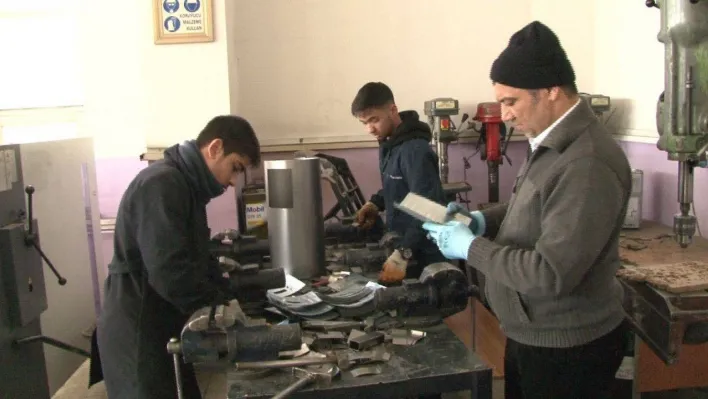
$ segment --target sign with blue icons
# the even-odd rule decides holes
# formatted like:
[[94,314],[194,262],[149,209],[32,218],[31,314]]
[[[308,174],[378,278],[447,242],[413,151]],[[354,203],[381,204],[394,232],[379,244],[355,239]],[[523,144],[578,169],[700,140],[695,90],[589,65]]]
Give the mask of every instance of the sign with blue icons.
[[153,0],[155,12],[155,44],[203,42],[213,41],[213,29],[211,25],[212,11],[212,4],[213,0]]
[[198,11],[201,5],[201,4],[200,0],[185,0],[185,2],[184,6],[186,10],[193,13]]
[[179,2],[176,0],[164,0],[163,3],[163,8],[166,12],[170,13],[174,13],[179,10]]
[[171,17],[166,18],[164,22],[164,29],[171,33],[178,31],[181,25],[181,23],[179,19],[173,16],[169,16]]

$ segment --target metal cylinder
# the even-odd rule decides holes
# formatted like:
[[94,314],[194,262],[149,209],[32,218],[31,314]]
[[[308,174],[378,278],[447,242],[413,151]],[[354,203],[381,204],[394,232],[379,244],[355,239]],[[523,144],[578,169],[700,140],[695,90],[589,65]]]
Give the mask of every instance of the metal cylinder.
[[283,268],[286,273],[300,279],[308,279],[325,274],[324,227],[320,170],[320,159],[316,157],[304,157],[288,160],[264,161],[268,222],[269,226],[268,231],[271,253],[271,261],[275,267]]

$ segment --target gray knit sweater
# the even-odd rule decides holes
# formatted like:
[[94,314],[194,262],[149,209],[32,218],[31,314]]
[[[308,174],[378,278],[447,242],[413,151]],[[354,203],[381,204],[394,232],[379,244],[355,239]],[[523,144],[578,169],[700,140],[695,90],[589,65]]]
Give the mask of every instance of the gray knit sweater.
[[554,128],[522,167],[516,179],[510,201],[483,211],[486,223],[485,237],[476,237],[469,249],[468,264],[485,274],[487,299],[500,322],[502,329],[509,338],[526,345],[561,348],[584,344],[604,335],[619,325],[624,317],[622,307],[623,291],[614,274],[620,265],[619,250],[619,236],[631,190],[631,169],[623,151],[585,103],[581,102]]

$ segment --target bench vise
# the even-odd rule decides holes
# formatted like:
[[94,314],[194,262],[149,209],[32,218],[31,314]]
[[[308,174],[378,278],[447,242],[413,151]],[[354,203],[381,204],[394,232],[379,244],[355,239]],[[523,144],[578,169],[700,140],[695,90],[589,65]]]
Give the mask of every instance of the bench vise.
[[247,318],[241,309],[237,300],[232,300],[229,304],[199,309],[189,319],[181,331],[180,338],[172,338],[167,345],[167,350],[173,357],[178,398],[184,399],[180,369],[180,354],[184,363],[216,363],[227,362],[231,364],[240,361],[260,361],[277,359],[280,352],[300,349],[302,345],[302,334],[299,324],[279,325],[270,326],[265,323]]
[[432,264],[424,268],[418,280],[404,280],[401,286],[391,287],[384,289],[376,290],[374,300],[376,310],[383,311],[402,309],[414,309],[421,306],[430,306],[438,310],[443,318],[451,316],[464,310],[468,304],[469,298],[479,294],[477,287],[469,284],[466,276],[458,267],[446,262]]
[[168,345],[168,352],[172,354],[181,354],[185,363],[210,363],[225,360],[229,362],[277,359],[279,352],[300,349],[302,342],[301,330],[299,324],[267,326],[264,322],[248,319],[240,308],[238,302],[234,300],[227,305],[202,308],[193,314],[182,329],[179,341],[173,338]]

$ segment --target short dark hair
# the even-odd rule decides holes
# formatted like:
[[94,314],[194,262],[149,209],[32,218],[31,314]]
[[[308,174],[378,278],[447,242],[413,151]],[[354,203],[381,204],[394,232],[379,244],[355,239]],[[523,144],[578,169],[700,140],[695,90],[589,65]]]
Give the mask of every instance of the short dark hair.
[[224,155],[228,155],[232,153],[236,153],[242,156],[248,157],[252,165],[256,165],[260,164],[260,145],[253,128],[249,122],[242,117],[230,115],[217,116],[210,120],[198,136],[196,140],[196,144],[200,149],[206,146],[215,139],[222,139],[224,150]]
[[368,109],[381,107],[395,102],[392,90],[385,84],[381,82],[369,82],[364,85],[357,93],[351,105],[351,113],[355,116]]

